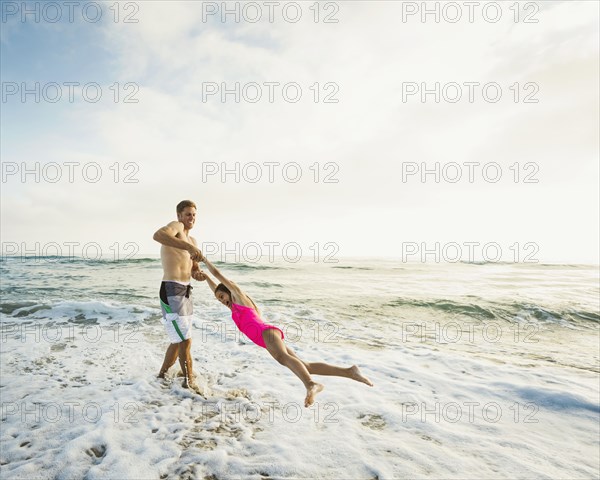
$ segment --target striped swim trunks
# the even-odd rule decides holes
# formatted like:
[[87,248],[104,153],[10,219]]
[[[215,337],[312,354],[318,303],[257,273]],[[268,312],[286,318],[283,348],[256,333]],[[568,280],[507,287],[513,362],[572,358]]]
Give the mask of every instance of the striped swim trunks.
[[163,318],[162,320],[171,343],[178,343],[191,338],[191,332],[193,305],[191,294],[192,287],[189,283],[185,283],[174,281],[162,281],[159,294]]

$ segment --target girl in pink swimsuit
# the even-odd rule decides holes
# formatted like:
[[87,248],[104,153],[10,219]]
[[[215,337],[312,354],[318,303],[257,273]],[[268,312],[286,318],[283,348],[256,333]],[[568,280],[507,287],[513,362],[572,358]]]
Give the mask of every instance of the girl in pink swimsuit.
[[260,311],[251,298],[243,292],[237,284],[227,278],[209,261],[203,256],[202,260],[206,265],[208,269],[221,283],[217,285],[204,271],[198,271],[193,275],[196,280],[206,280],[217,299],[231,310],[233,320],[240,331],[256,344],[266,349],[274,359],[291,370],[303,383],[306,388],[305,407],[313,404],[315,397],[325,386],[312,380],[311,374],[345,377],[364,383],[370,386],[373,385],[368,378],[364,377],[356,365],[346,368],[336,366],[320,362],[312,363],[305,362],[298,357],[293,350],[285,345],[283,332],[278,327],[266,324],[261,317]]

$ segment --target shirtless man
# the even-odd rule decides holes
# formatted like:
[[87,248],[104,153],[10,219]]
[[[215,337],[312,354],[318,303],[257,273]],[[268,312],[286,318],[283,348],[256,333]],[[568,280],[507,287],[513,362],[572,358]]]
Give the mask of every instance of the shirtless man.
[[160,299],[163,316],[163,322],[171,343],[166,352],[163,364],[158,375],[159,378],[164,378],[167,371],[174,364],[178,357],[184,378],[183,387],[198,390],[193,378],[191,350],[191,330],[193,305],[191,294],[190,276],[203,281],[204,277],[200,272],[197,262],[203,258],[195,239],[188,234],[194,225],[196,216],[196,206],[192,201],[184,200],[177,205],[176,210],[178,220],[170,222],[167,226],[161,228],[154,234],[153,239],[161,244],[161,259],[163,270],[163,276],[160,291]]

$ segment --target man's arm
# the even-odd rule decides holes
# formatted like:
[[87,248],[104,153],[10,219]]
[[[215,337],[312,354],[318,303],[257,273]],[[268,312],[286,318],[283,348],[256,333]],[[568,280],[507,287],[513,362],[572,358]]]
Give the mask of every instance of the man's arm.
[[178,233],[183,235],[183,224],[177,221],[173,221],[166,226],[161,228],[154,233],[153,239],[163,245],[185,250],[189,252],[193,260],[200,260],[202,257],[202,253],[196,246],[177,237]]
[[198,256],[193,256],[192,259],[193,260],[192,265],[192,272],[196,271],[200,271],[199,263],[198,262],[202,261],[204,257],[200,250],[198,249],[198,245],[196,240],[195,238],[190,236],[189,238],[198,251],[201,254]]

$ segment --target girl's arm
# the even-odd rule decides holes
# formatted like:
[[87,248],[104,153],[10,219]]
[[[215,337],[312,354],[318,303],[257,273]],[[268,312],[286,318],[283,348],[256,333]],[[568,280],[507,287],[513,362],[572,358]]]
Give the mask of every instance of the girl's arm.
[[[201,259],[206,265],[209,271],[232,292],[232,301],[255,309],[259,316],[262,314],[251,298],[243,292],[239,286],[234,282],[228,279],[205,257]],[[208,283],[215,292],[216,285]],[[209,277],[210,276],[205,275],[208,281]]]
[[200,281],[206,281],[213,292],[214,293],[217,286],[210,276],[204,271],[199,268],[197,263],[194,262],[195,264],[192,270],[192,276],[195,280]]
[[242,293],[238,285],[224,276],[206,257],[203,257],[202,260],[205,264],[212,275],[213,275],[231,291],[238,293]]
[[217,285],[207,274],[205,274],[206,278],[206,280],[213,293],[215,292]]

